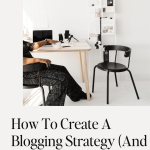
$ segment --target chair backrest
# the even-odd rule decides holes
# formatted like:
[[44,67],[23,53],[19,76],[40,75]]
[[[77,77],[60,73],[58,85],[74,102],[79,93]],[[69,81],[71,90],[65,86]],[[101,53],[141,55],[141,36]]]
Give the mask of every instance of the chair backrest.
[[125,58],[129,57],[128,64],[128,69],[130,64],[131,48],[125,46],[117,45],[104,45],[104,47],[105,51],[110,52],[108,51],[115,50],[116,51],[115,60],[116,63],[117,53],[117,51],[123,51],[124,53],[124,57],[127,57]]
[[129,57],[131,53],[131,48],[125,46],[115,45],[104,45],[105,51],[115,50],[120,51],[126,52],[125,53],[124,57],[125,55],[125,57]]
[[35,63],[33,64],[24,65],[23,68],[23,72],[29,72],[40,71],[46,68],[46,64],[44,63]]
[[[35,64],[31,64],[25,65],[23,67],[23,72],[32,72],[37,71],[38,72],[39,82],[39,86],[41,86],[41,80],[40,75],[40,71],[46,68],[46,64],[44,63],[33,63]],[[27,86],[29,85],[24,85],[24,88],[34,88],[38,86],[34,85],[33,86],[31,85]]]

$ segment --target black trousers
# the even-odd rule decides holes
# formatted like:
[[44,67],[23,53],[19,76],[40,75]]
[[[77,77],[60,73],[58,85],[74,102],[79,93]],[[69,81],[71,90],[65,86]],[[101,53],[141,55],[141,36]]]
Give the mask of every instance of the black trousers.
[[[51,106],[64,106],[66,94],[69,96],[72,101],[77,101],[78,97],[82,91],[81,87],[79,86],[70,74],[67,69],[63,66],[62,66],[51,64],[52,65],[48,68],[50,69],[46,69],[40,72],[41,80],[41,84],[44,85],[52,87],[47,97],[46,104],[46,105]],[[23,73],[23,83],[26,84],[30,85],[39,84],[38,76],[37,72],[25,72],[27,73]]]

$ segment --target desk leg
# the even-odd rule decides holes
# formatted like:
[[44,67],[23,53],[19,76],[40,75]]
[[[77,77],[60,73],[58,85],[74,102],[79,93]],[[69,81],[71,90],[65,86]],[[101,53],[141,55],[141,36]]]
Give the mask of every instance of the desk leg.
[[81,78],[81,82],[84,82],[83,74],[82,63],[81,52],[78,52],[79,61],[80,73]]
[[89,83],[88,76],[87,65],[86,56],[86,52],[84,51],[80,52],[82,53],[82,59],[83,63],[84,75],[85,82],[87,97],[87,98],[90,102],[90,96]]

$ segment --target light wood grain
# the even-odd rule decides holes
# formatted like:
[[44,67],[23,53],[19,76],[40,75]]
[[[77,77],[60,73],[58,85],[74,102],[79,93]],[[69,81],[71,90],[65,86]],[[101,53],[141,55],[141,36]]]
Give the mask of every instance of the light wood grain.
[[73,42],[73,46],[71,47],[67,47],[59,49],[56,49],[52,47],[47,47],[49,46],[42,47],[38,49],[31,52],[32,53],[36,53],[51,52],[74,52],[83,51],[87,51],[91,50],[91,48],[88,43],[84,40],[79,40],[79,42],[75,41]]
[[82,84],[84,81],[83,74],[82,63],[81,52],[78,52],[79,64],[80,72],[81,80]]
[[81,52],[82,56],[83,65],[84,73],[84,77],[86,89],[87,97],[87,98],[90,102],[90,96],[89,83],[88,76],[87,65],[86,56],[86,52],[84,51]]

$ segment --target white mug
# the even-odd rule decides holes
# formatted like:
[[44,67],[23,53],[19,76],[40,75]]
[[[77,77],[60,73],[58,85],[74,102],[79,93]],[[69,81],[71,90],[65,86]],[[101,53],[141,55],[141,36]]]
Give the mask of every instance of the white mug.
[[53,47],[56,49],[60,49],[61,48],[61,44],[62,43],[58,42],[54,44],[53,43]]

